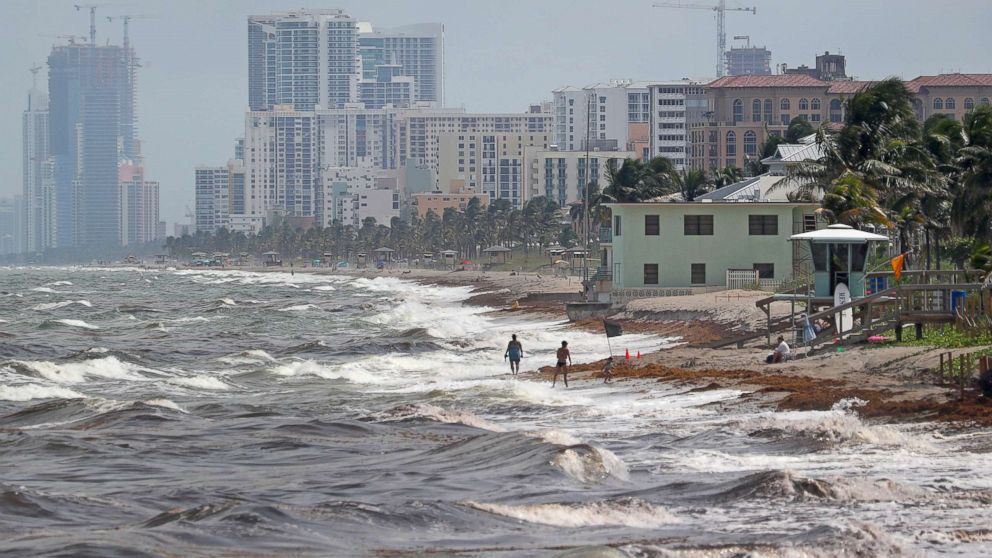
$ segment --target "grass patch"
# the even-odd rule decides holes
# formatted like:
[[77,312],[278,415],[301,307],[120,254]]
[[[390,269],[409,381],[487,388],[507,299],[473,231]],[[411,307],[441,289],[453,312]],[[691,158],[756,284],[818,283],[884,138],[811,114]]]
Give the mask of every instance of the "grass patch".
[[[992,345],[992,331],[985,331],[976,333],[963,331],[950,324],[924,325],[923,339],[916,339],[915,332],[912,328],[903,328],[903,341],[899,342],[891,341],[883,344],[885,346],[918,346],[935,347],[947,349],[953,349],[987,345]],[[895,330],[888,330],[881,335],[891,339],[895,339]]]

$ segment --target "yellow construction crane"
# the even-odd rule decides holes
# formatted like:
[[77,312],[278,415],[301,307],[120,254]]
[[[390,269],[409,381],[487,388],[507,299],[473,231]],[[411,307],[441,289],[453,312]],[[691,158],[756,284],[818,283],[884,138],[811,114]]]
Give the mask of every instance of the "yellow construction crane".
[[698,9],[712,11],[716,13],[717,23],[717,54],[716,77],[721,77],[725,75],[726,69],[726,44],[725,21],[725,12],[730,11],[736,11],[749,12],[756,16],[756,7],[726,7],[726,0],[718,0],[717,5],[693,4],[686,4],[679,2],[662,2],[653,4],[654,7],[665,8]]

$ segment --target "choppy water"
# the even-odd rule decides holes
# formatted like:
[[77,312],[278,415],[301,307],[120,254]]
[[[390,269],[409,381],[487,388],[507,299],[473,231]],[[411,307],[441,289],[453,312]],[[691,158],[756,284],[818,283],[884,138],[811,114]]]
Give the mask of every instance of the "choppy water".
[[[519,333],[527,352],[524,369],[551,363],[559,339],[569,338],[576,361],[599,359],[607,349],[601,336],[562,330],[564,324],[501,318],[461,304],[469,289],[425,287],[399,280],[223,271],[146,271],[122,269],[1,269],[0,279],[0,554],[63,556],[402,556],[549,556],[578,547],[610,544],[633,556],[788,556],[989,555],[992,541],[988,510],[992,497],[992,436],[984,430],[942,435],[934,425],[869,425],[853,416],[842,401],[833,412],[758,413],[735,404],[740,391],[695,391],[656,382],[574,382],[570,389],[509,377],[501,356],[509,333]],[[662,346],[666,340],[630,335],[620,345],[641,351]]]

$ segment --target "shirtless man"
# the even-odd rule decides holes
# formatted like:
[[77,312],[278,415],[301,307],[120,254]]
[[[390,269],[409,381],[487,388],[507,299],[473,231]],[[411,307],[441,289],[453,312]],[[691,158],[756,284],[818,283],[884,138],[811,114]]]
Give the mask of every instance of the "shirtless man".
[[511,370],[511,374],[515,374],[519,373],[519,369],[520,361],[523,355],[522,344],[517,339],[517,335],[513,334],[510,342],[508,343],[504,358],[509,360]]
[[571,359],[567,341],[562,341],[561,347],[556,351],[557,363],[553,379],[553,383],[552,387],[555,387],[557,377],[560,372],[562,374],[566,388],[568,387],[567,377],[568,368],[571,364]]

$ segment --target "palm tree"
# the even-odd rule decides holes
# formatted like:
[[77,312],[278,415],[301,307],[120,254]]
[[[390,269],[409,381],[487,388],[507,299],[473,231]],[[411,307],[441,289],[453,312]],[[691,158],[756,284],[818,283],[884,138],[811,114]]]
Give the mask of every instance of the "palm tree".
[[683,201],[693,201],[698,196],[706,192],[709,185],[708,177],[704,171],[696,169],[691,170],[673,171],[669,174],[673,186],[673,190],[680,193]]
[[824,195],[821,208],[818,212],[826,217],[830,222],[844,224],[855,227],[859,227],[866,224],[875,224],[889,227],[893,224],[888,218],[885,211],[879,206],[876,192],[856,175],[849,172],[837,180],[833,188]]
[[739,182],[744,179],[741,169],[732,166],[728,166],[721,169],[716,170],[714,174],[713,181],[714,185],[718,188]]

